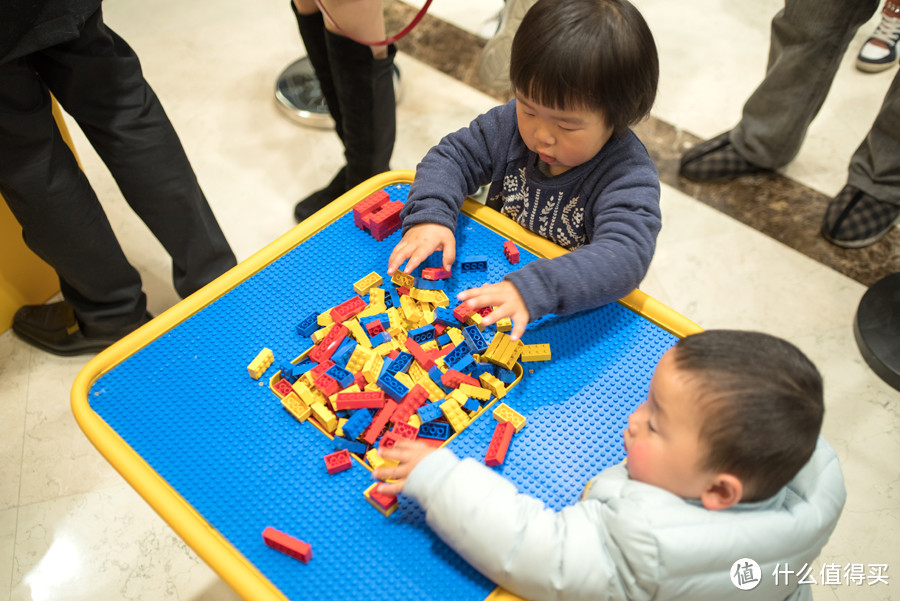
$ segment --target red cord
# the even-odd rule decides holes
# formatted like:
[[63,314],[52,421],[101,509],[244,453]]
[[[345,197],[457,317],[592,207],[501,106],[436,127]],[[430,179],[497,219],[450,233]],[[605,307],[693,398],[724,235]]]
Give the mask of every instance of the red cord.
[[372,46],[382,46],[391,44],[397,41],[409,33],[418,23],[424,16],[433,0],[427,0],[423,6],[408,25],[397,34],[384,40],[378,41],[368,41],[360,39],[348,33],[340,27],[323,5],[321,0],[315,0],[315,3],[319,10],[332,22],[339,33],[361,44]]

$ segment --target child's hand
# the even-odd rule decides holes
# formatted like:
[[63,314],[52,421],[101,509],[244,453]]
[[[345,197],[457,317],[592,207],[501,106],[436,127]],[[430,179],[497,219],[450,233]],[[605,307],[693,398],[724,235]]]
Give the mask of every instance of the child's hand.
[[379,492],[395,495],[399,494],[405,485],[406,479],[411,472],[421,460],[437,449],[424,443],[405,440],[399,440],[393,447],[379,450],[381,457],[399,462],[398,466],[388,467],[381,467],[374,470],[373,476],[383,482],[379,487]]
[[387,274],[392,277],[402,263],[408,259],[404,272],[410,273],[435,251],[443,250],[443,268],[449,271],[455,259],[455,236],[452,230],[444,226],[431,223],[422,223],[410,227],[391,253],[388,264]]
[[515,286],[509,280],[498,283],[484,285],[478,288],[470,289],[461,292],[456,296],[459,300],[464,301],[474,308],[480,308],[488,306],[494,306],[494,310],[482,319],[482,324],[488,326],[493,324],[505,317],[509,317],[513,322],[513,328],[510,334],[511,340],[518,340],[524,332],[529,319],[529,314],[524,301]]

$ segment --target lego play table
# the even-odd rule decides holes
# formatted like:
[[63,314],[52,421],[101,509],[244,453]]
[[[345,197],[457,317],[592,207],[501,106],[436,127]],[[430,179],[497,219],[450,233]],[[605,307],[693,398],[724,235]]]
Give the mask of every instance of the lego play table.
[[[393,200],[405,200],[413,172],[390,172],[370,179],[187,299],[97,356],[79,373],[72,390],[73,412],[88,438],[133,487],[236,592],[246,599],[365,599],[384,595],[397,600],[514,598],[474,570],[430,531],[417,504],[401,496],[399,509],[386,518],[365,501],[362,492],[373,482],[369,470],[357,461],[350,470],[328,476],[322,457],[334,450],[330,439],[310,423],[298,423],[270,390],[267,382],[281,361],[293,359],[310,345],[294,328],[302,317],[337,305],[353,295],[352,284],[373,271],[383,274],[399,231],[380,242],[354,225],[352,209],[357,202],[383,188]],[[576,501],[587,479],[624,458],[620,435],[632,410],[643,401],[656,360],[680,337],[699,330],[698,326],[636,290],[620,302],[570,316],[547,316],[530,325],[522,341],[551,344],[552,361],[525,363],[523,377],[502,400],[527,418],[528,424],[514,438],[504,463],[495,469],[556,510]],[[513,267],[503,255],[503,242],[510,238],[520,247],[520,265],[566,252],[480,204],[467,200],[457,228],[458,256],[481,255],[488,257],[488,273],[457,273],[446,281],[449,298],[466,288],[501,279]],[[447,443],[457,454],[482,459],[495,426],[488,410]],[[311,543],[314,557],[307,565],[265,546],[261,534],[269,525]],[[277,362],[257,382],[248,376],[247,365],[264,346],[273,350]]]

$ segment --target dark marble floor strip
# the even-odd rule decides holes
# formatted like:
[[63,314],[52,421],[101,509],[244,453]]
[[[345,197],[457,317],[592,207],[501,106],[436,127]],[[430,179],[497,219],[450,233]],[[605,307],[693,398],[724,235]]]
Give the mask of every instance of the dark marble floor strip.
[[[900,272],[900,229],[895,228],[879,242],[864,249],[851,250],[838,248],[824,240],[818,231],[829,197],[777,173],[747,176],[725,184],[696,184],[678,176],[678,162],[682,151],[699,142],[699,138],[664,121],[651,117],[635,127],[636,133],[646,145],[658,167],[661,181],[867,286],[891,273]],[[499,93],[487,88],[479,81],[475,67],[485,40],[427,13],[425,18],[404,38],[398,42],[398,49],[424,63],[502,102],[510,97],[508,93]],[[388,32],[398,31],[413,18],[417,9],[396,0],[385,9]],[[843,169],[847,166],[834,166]]]

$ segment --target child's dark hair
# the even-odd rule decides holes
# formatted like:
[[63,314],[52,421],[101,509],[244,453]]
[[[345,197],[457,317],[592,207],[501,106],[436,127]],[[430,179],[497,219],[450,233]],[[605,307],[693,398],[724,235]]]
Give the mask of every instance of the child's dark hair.
[[816,446],[824,412],[822,379],[816,367],[797,347],[782,339],[758,332],[723,330],[714,330],[688,336],[677,343],[674,358],[676,368],[688,372],[701,392],[700,403],[703,422],[700,432],[701,444],[706,445],[705,469],[733,474],[741,479],[745,487],[744,501],[757,501],[769,498],[790,481],[810,458]]
[[650,112],[656,95],[659,71],[657,50],[650,30],[638,10],[626,0],[539,0],[525,15],[514,37],[511,54],[510,77],[513,88],[539,104],[556,109],[581,110],[596,110],[602,112],[615,135],[620,135]]

